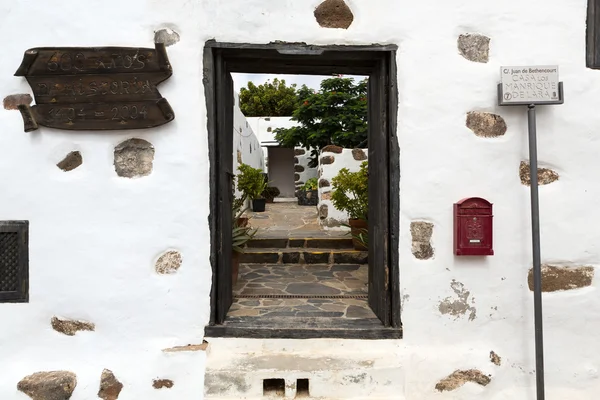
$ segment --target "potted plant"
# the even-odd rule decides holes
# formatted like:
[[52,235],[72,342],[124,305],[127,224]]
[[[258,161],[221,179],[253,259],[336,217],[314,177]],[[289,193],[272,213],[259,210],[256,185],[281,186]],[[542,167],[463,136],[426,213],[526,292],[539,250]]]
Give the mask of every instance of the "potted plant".
[[232,286],[236,285],[239,273],[239,260],[240,254],[244,253],[244,247],[248,241],[249,241],[256,235],[257,229],[248,228],[248,219],[243,217],[242,216],[246,209],[242,209],[239,205],[234,202],[233,211],[232,236],[232,246],[233,250],[232,259]]
[[366,161],[361,164],[360,170],[356,172],[351,172],[346,168],[342,168],[339,172],[337,176],[332,179],[332,186],[333,190],[331,198],[333,204],[335,208],[348,214],[354,248],[358,250],[368,250],[365,242],[359,239],[361,234],[366,238],[368,234],[368,162]]
[[264,212],[266,200],[263,196],[263,193],[268,184],[265,180],[262,170],[242,163],[242,164],[238,166],[240,173],[237,178],[238,180],[237,186],[239,191],[243,193],[245,197],[252,200],[252,210],[255,212]]
[[273,187],[267,186],[263,192],[262,195],[265,199],[267,203],[272,203],[274,202],[274,198],[280,195],[280,191],[277,187]]
[[298,192],[298,205],[309,205],[316,206],[318,202],[318,181],[316,177],[307,180],[305,184],[302,186]]

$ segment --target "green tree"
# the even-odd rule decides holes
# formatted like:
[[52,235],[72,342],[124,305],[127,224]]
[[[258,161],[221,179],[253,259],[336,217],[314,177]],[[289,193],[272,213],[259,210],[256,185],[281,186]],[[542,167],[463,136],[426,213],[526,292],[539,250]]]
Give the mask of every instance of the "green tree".
[[313,91],[304,85],[298,90],[297,94],[300,101],[292,116],[292,120],[298,122],[299,126],[288,128],[280,128],[275,130],[277,141],[284,147],[303,147],[307,149],[313,149],[311,166],[315,166],[317,151],[328,145],[336,145],[346,148],[363,148],[367,146],[367,78],[356,83],[353,78],[334,77],[326,79],[321,82],[319,91]]
[[248,82],[248,87],[241,88],[240,93],[240,108],[243,114],[247,117],[282,116],[291,116],[297,104],[298,100],[296,93],[296,85],[287,86],[285,80],[280,80],[276,78],[272,81],[267,81],[266,83],[256,86],[253,82]]

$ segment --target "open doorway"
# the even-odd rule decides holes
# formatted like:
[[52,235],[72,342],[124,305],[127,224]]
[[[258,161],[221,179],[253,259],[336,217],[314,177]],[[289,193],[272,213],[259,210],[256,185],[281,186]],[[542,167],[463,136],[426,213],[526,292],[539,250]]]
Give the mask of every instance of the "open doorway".
[[[394,338],[401,337],[397,256],[398,208],[398,152],[395,134],[396,125],[395,46],[342,47],[338,46],[318,47],[292,44],[246,45],[208,42],[205,51],[205,83],[209,116],[209,132],[211,179],[215,184],[211,190],[211,238],[213,277],[211,296],[211,321],[205,332],[209,336],[286,337],[333,337]],[[307,232],[300,236],[260,237],[247,244],[241,271],[241,284],[232,280],[233,253],[232,228],[238,219],[230,212],[236,200],[233,189],[236,176],[232,135],[234,123],[234,86],[231,73],[314,74],[347,74],[368,76],[368,175],[368,197],[373,205],[368,210],[368,259],[356,260],[357,253],[348,250],[353,241],[347,237],[313,237]],[[297,173],[289,162],[300,155],[298,149],[282,146],[266,146],[265,176],[271,186],[275,180],[285,199],[291,194],[298,198]],[[342,158],[341,146],[319,149],[317,160],[329,151]],[[354,264],[336,262],[350,255],[354,257]],[[289,177],[293,170],[295,177],[292,187]],[[321,167],[318,173],[322,175],[325,168]]]

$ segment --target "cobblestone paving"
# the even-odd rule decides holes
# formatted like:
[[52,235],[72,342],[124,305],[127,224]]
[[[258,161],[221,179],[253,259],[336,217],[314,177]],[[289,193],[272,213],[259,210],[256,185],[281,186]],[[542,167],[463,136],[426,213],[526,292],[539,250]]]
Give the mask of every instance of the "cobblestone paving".
[[241,264],[238,283],[234,289],[234,296],[261,295],[305,295],[309,297],[313,295],[348,295],[367,294],[368,265],[347,265],[343,264],[323,265],[308,264],[302,265],[298,264],[276,265]]
[[252,299],[240,298],[234,300],[227,317],[247,317],[251,316],[280,317],[338,317],[350,319],[377,318],[369,307],[366,299],[351,299],[347,298],[325,299]]
[[[234,289],[234,302],[227,317],[333,317],[351,319],[376,318],[369,306],[366,298],[368,269],[368,265],[300,265],[296,264],[284,265],[267,265],[241,264],[238,283]],[[249,298],[243,296],[284,296],[293,295],[302,298]],[[317,296],[334,296],[337,298],[318,298]],[[358,296],[362,298],[349,298]]]

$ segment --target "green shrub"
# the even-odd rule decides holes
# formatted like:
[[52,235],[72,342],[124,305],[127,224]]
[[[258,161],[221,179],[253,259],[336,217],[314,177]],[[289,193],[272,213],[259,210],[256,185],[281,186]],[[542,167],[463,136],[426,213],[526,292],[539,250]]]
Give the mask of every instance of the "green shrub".
[[306,182],[301,188],[301,190],[307,191],[316,190],[318,187],[318,182],[317,178],[311,178],[306,181]]
[[237,189],[245,195],[243,196],[252,199],[261,199],[267,184],[261,169],[251,167],[251,166],[242,163],[238,167],[240,173],[237,177]]
[[342,168],[339,172],[337,176],[332,179],[332,188],[333,190],[331,198],[333,204],[338,210],[346,212],[350,219],[367,219],[368,215],[368,162],[366,161],[361,164],[361,169],[357,172],[351,172],[346,168]]

